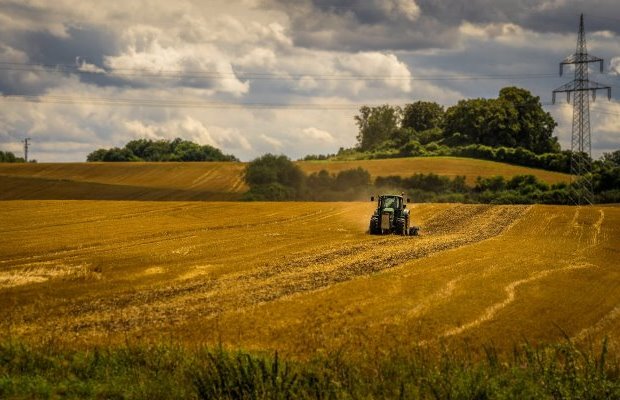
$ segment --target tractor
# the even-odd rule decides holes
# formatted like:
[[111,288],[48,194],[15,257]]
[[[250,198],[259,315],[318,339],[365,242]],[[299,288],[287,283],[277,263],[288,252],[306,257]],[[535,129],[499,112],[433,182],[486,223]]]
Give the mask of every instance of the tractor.
[[[419,227],[410,225],[410,213],[405,203],[409,203],[409,198],[405,199],[404,195],[385,194],[377,197],[377,208],[371,218],[369,226],[369,233],[375,235],[390,233],[397,233],[401,235],[418,235]],[[371,201],[376,201],[373,195]]]

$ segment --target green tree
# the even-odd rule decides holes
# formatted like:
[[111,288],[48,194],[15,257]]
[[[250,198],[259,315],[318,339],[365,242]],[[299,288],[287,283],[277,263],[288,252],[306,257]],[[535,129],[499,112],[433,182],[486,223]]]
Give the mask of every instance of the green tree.
[[424,131],[435,128],[442,127],[443,119],[445,112],[443,106],[440,105],[434,102],[424,101],[417,101],[417,102],[405,105],[403,112],[402,127],[407,128],[411,128],[418,132]]
[[109,150],[101,148],[92,152],[87,155],[87,162],[100,162],[104,161],[105,156]]
[[514,141],[516,142],[516,147],[522,147],[530,150],[538,154],[552,152],[560,152],[560,147],[555,136],[553,138],[553,132],[557,124],[550,114],[544,111],[540,102],[540,98],[531,94],[528,90],[515,87],[506,87],[500,90],[498,100],[507,102],[515,108],[517,112],[517,119],[518,129],[515,133]]
[[481,144],[491,146],[500,146],[515,147],[517,143],[515,139],[519,130],[517,110],[507,101],[495,99],[471,99],[460,101],[446,111],[444,133],[447,139],[447,144],[456,145]]
[[8,151],[4,152],[5,151],[0,151],[0,162],[7,163],[20,163],[25,162],[23,158],[14,156],[14,153]]
[[103,157],[102,161],[111,162],[120,162],[135,161],[136,159],[135,155],[129,150],[125,148],[120,148],[117,147],[107,150]]
[[371,181],[371,177],[369,172],[359,166],[358,168],[341,171],[336,175],[335,181],[336,189],[340,190],[344,190],[352,188],[356,188],[369,186]]
[[380,106],[372,107],[364,106],[359,109],[359,114],[354,117],[359,129],[357,139],[359,148],[363,151],[371,150],[386,141],[392,138],[393,134],[399,127],[401,119],[401,111],[400,107],[396,107],[385,104]]
[[479,99],[461,100],[454,106],[446,110],[444,126],[445,142],[450,145],[457,145],[480,144],[495,147],[503,146],[508,147],[520,147],[538,154],[553,152],[559,152],[560,148],[556,138],[552,136],[557,124],[549,113],[543,110],[539,97],[534,96],[527,90],[515,87],[508,87],[501,89],[498,99]]
[[177,138],[171,141],[169,140],[162,140],[140,139],[130,141],[121,149],[117,148],[111,149],[100,149],[90,153],[87,157],[87,161],[194,161],[239,161],[235,156],[222,153],[221,150],[209,145],[201,145],[188,141]]
[[302,193],[305,183],[305,176],[302,170],[287,157],[283,155],[278,156],[271,154],[266,154],[250,162],[246,167],[244,174],[244,179],[250,188],[250,197],[256,199],[252,195],[268,196],[270,192],[278,198],[261,198],[265,200],[284,200],[283,195],[287,199],[293,199],[297,197]]
[[603,164],[604,163],[613,166],[620,167],[620,150],[616,150],[610,153],[604,153],[602,157]]

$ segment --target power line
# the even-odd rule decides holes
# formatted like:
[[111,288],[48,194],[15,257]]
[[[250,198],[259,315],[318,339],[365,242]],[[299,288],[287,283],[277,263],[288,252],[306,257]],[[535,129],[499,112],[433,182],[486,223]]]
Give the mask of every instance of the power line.
[[557,75],[546,73],[514,74],[479,74],[458,75],[454,74],[413,76],[409,75],[391,75],[333,74],[298,73],[291,74],[286,72],[277,73],[271,72],[261,72],[239,71],[234,72],[175,70],[155,70],[131,68],[106,68],[96,67],[100,70],[83,70],[82,66],[66,64],[48,64],[0,62],[0,70],[11,71],[37,72],[42,71],[57,73],[70,73],[116,77],[120,76],[148,78],[177,79],[192,79],[201,78],[213,80],[241,79],[252,80],[277,80],[311,78],[317,80],[392,80],[415,81],[444,81],[477,80],[529,79],[545,79],[555,77]]
[[[330,111],[349,110],[357,110],[363,106],[375,107],[382,104],[354,103],[282,103],[250,102],[240,103],[175,100],[133,99],[128,98],[108,97],[68,96],[51,95],[43,97],[22,95],[9,95],[0,97],[0,99],[12,102],[24,102],[67,105],[86,104],[98,106],[120,106],[162,108],[185,108],[208,109],[269,109]],[[602,108],[602,110],[592,110],[596,113],[610,115],[620,115],[611,108]],[[553,103],[543,102],[541,106],[551,106]],[[565,103],[559,106],[567,106]]]
[[68,96],[47,96],[43,97],[22,95],[8,95],[0,97],[4,100],[19,102],[48,103],[59,104],[83,104],[121,106],[158,107],[183,108],[229,109],[282,109],[305,110],[344,110],[357,109],[365,104],[310,103],[264,103],[260,102],[250,103],[237,103],[171,100],[162,101],[147,99],[106,98],[102,97]]

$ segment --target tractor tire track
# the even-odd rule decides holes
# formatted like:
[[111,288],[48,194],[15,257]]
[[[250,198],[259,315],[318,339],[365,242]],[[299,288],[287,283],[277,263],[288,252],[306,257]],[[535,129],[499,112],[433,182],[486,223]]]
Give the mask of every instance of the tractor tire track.
[[[120,307],[129,320],[132,327],[138,329],[145,324],[152,326],[183,322],[190,316],[210,317],[229,310],[238,310],[277,300],[284,297],[317,290],[362,276],[378,272],[444,251],[476,243],[500,234],[517,220],[527,211],[529,207],[473,206],[458,206],[455,213],[439,214],[440,221],[448,221],[449,228],[440,230],[445,234],[432,234],[415,238],[392,236],[368,240],[360,244],[325,250],[314,255],[298,257],[288,261],[266,265],[245,273],[223,275],[220,279],[199,278],[175,283],[163,288],[150,288],[144,291],[120,294],[113,299],[100,299],[73,304],[71,313],[76,316],[74,330],[118,329],[116,319]],[[481,218],[491,219],[490,227],[471,232],[470,223]],[[439,232],[443,222],[429,224]]]
[[[479,317],[472,321],[457,327],[451,328],[439,335],[442,338],[458,335],[466,331],[477,327],[484,323],[493,319],[500,312],[515,301],[517,288],[534,281],[542,279],[552,274],[587,268],[596,267],[596,265],[585,263],[561,268],[540,271],[528,277],[510,283],[504,287],[506,298],[502,301],[494,304],[486,308]],[[418,344],[425,345],[431,342],[430,341],[423,341]]]
[[[160,232],[148,235],[141,236],[135,239],[125,240],[122,244],[115,240],[111,240],[91,245],[79,245],[42,255],[39,255],[0,260],[0,266],[7,265],[11,265],[11,267],[18,267],[24,263],[28,263],[44,261],[49,261],[56,258],[59,262],[76,253],[87,255],[89,252],[96,253],[103,253],[112,251],[116,251],[132,247],[166,242],[173,240],[181,240],[195,235],[202,232],[228,230],[247,229],[302,221],[314,218],[318,215],[325,214],[321,210],[302,214],[297,216],[256,222],[252,223],[240,223],[187,229],[177,232]],[[327,214],[338,214],[332,210]]]

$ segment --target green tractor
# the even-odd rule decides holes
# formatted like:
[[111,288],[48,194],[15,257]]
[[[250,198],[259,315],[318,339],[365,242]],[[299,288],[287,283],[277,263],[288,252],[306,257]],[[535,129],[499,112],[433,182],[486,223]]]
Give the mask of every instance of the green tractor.
[[[403,235],[418,235],[419,227],[410,225],[410,212],[405,203],[409,203],[409,198],[405,199],[403,195],[397,195],[388,194],[378,196],[377,201],[377,208],[371,218],[369,226],[369,233],[376,235],[391,233],[397,233]],[[375,197],[371,197],[371,201],[375,201]]]

